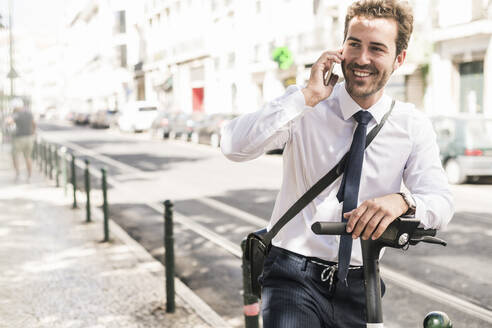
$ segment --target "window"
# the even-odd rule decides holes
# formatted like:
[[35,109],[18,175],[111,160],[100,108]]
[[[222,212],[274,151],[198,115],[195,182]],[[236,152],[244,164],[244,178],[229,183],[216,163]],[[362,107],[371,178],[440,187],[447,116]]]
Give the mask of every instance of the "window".
[[320,2],[320,0],[313,0],[313,14],[315,15],[319,14],[318,13]]
[[136,79],[137,89],[137,100],[145,100],[145,80],[143,76],[141,76]]
[[116,59],[120,67],[127,67],[127,46],[125,45],[118,45],[120,46],[116,46]]
[[258,44],[254,46],[254,49],[253,62],[259,62],[260,60],[260,58],[261,54],[260,56],[261,46]]
[[113,29],[113,33],[115,34],[126,33],[126,18],[125,11],[121,10],[123,11],[119,11],[115,12],[115,21]]
[[157,111],[157,107],[140,107],[138,110],[138,111],[143,112],[148,112]]
[[218,0],[212,0],[211,5],[211,7],[212,11],[216,11],[218,8],[219,7]]
[[234,53],[230,53],[228,56],[228,67],[231,68],[234,66],[235,62],[235,55]]
[[483,95],[484,73],[484,61],[472,61],[474,62],[461,63],[459,64],[460,84],[460,111],[467,113],[479,113],[483,112]]

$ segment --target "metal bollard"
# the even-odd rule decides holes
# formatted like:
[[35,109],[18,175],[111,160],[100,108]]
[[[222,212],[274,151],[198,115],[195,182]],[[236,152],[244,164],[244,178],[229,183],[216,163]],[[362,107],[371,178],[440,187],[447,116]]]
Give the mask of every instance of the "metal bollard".
[[77,205],[76,194],[76,176],[75,157],[73,153],[71,155],[71,182],[73,189],[73,207],[71,208],[75,209],[79,207]]
[[164,214],[165,224],[164,238],[165,250],[165,259],[166,281],[166,294],[167,298],[166,305],[166,312],[171,313],[175,313],[175,297],[174,274],[174,252],[173,221],[173,204],[170,200],[166,200],[164,203],[165,210]]
[[47,144],[46,147],[46,158],[45,173],[45,177],[49,178],[49,174],[51,163],[51,157],[50,144]]
[[109,213],[107,197],[107,187],[106,174],[106,170],[105,168],[101,168],[102,178],[102,183],[103,203],[103,212],[104,222],[103,220],[104,227],[103,225],[104,231],[104,242],[109,242],[109,226],[108,222],[109,218]]
[[43,143],[43,160],[42,167],[42,171],[46,176],[47,160],[47,154],[46,143]]
[[55,146],[54,154],[55,158],[55,173],[56,187],[60,187],[60,183],[59,179],[61,171],[60,169],[59,152],[58,148]]
[[68,167],[68,155],[66,151],[66,147],[62,147],[61,151],[62,153],[61,159],[62,161],[62,177],[64,188],[64,195],[67,196],[67,187],[70,182],[69,180]]
[[243,304],[244,302],[243,310],[246,328],[259,328],[259,314],[260,310],[259,301],[257,297],[252,293],[250,279],[249,261],[246,259],[245,254],[246,239],[243,239],[241,243],[241,248],[243,253],[242,260],[243,282]]
[[44,154],[44,144],[41,140],[40,142],[39,148],[40,154],[40,159],[38,165],[38,169],[39,167],[40,172],[43,172],[43,165],[45,157]]
[[55,146],[51,145],[49,147],[49,160],[50,158],[49,165],[49,179],[53,179],[53,175],[54,161],[54,147]]
[[84,161],[86,166],[85,169],[84,173],[85,181],[86,201],[86,222],[91,222],[91,214],[90,195],[90,178],[89,165],[89,161],[90,160],[86,159]]

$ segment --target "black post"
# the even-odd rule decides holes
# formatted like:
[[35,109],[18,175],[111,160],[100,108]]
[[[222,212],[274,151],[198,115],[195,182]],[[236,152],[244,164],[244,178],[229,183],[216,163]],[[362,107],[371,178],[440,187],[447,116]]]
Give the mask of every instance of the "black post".
[[59,187],[60,185],[59,177],[60,175],[60,168],[59,155],[59,151],[57,147],[55,146],[54,154],[55,158],[55,173],[56,183],[56,187]]
[[49,164],[48,175],[49,179],[52,179],[53,177],[53,166],[54,168],[53,161],[54,159],[53,146],[51,145],[48,146],[49,160]]
[[48,143],[46,147],[47,155],[47,160],[45,174],[48,179],[50,179],[51,164],[51,145],[49,144]]
[[109,227],[108,222],[109,216],[107,196],[107,187],[106,174],[106,170],[105,168],[101,168],[102,178],[102,183],[103,203],[103,210],[104,222],[103,220],[104,228],[104,242],[108,242],[109,240]]
[[165,224],[164,238],[165,248],[165,259],[166,281],[166,294],[167,298],[166,307],[166,312],[171,313],[175,313],[175,297],[174,274],[174,252],[173,221],[173,209],[172,211],[173,204],[170,200],[166,200],[164,203],[165,210],[164,214]]
[[72,152],[71,157],[71,181],[73,189],[73,209],[78,208],[77,204],[76,195],[76,173],[75,160],[75,156]]
[[245,256],[245,251],[246,239],[242,239],[241,246],[243,253],[242,260],[243,282],[243,310],[245,322],[245,328],[259,328],[259,316],[260,308],[258,299],[252,292],[250,277],[249,262]]
[[64,180],[63,182],[64,184],[64,194],[66,197],[67,193],[67,187],[70,182],[70,177],[68,173],[68,165],[69,167],[68,160],[68,154],[65,147],[62,147],[62,162],[63,172],[62,176]]
[[48,174],[48,154],[49,156],[48,150],[48,146],[45,142],[44,149],[45,156],[44,165],[44,174],[47,178]]
[[86,159],[84,161],[86,166],[84,174],[85,178],[85,182],[86,200],[86,222],[91,222],[91,214],[90,195],[90,178],[89,165],[89,161],[90,160]]
[[38,170],[40,170],[42,163],[42,144],[40,138],[38,141],[38,153],[37,158],[38,156],[37,162],[37,166]]
[[38,164],[38,168],[41,172],[42,170],[42,165],[44,156],[43,155],[43,145],[41,139],[39,142],[38,149],[39,147]]

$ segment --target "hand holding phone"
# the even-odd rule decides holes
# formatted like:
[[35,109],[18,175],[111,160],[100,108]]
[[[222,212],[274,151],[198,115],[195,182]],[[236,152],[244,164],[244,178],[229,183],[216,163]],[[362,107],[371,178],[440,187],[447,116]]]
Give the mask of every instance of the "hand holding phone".
[[327,51],[323,53],[313,65],[311,69],[311,73],[309,79],[305,88],[301,90],[303,93],[307,105],[312,107],[316,105],[321,101],[329,97],[331,94],[338,79],[337,75],[332,73],[335,63],[341,64],[344,58],[343,59],[342,49],[334,51]]

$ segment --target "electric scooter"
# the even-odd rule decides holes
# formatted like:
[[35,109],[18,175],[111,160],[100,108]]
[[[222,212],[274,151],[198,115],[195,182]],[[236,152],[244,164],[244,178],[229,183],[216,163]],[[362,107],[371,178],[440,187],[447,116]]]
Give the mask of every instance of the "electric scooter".
[[[400,217],[391,223],[380,237],[375,240],[361,240],[366,298],[366,324],[368,328],[384,328],[382,309],[381,290],[381,284],[379,266],[379,259],[381,250],[386,247],[405,249],[421,242],[441,245],[446,246],[446,242],[436,237],[436,230],[419,228],[420,220]],[[314,233],[320,235],[346,235],[346,223],[340,222],[315,222],[311,228]],[[424,328],[452,328],[452,322],[445,313],[436,311],[428,314],[424,320]]]

